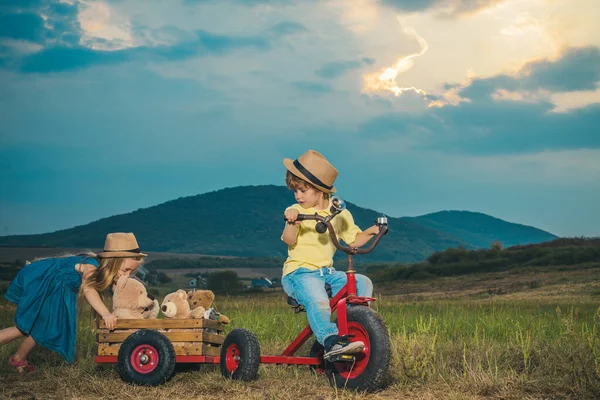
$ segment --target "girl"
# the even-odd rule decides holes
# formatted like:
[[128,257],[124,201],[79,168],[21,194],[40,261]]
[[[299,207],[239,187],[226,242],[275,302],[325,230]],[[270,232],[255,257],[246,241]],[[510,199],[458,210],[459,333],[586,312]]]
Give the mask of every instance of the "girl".
[[9,360],[10,365],[19,372],[35,372],[35,366],[27,361],[29,354],[37,343],[57,352],[70,363],[74,362],[78,294],[84,296],[91,306],[103,319],[110,330],[115,329],[116,319],[107,308],[102,300],[100,293],[109,287],[121,276],[128,276],[138,268],[146,254],[141,253],[135,237],[132,233],[109,233],[106,238],[104,250],[96,256],[92,253],[81,255],[37,260],[21,269],[5,293],[5,298],[17,305],[15,320],[15,326],[0,330],[0,346],[22,336],[26,336],[15,353]]

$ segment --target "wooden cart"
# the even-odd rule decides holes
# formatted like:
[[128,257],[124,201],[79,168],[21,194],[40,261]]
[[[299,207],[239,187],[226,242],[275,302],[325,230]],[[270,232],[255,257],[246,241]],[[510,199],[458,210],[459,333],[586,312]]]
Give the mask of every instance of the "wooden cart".
[[170,379],[176,363],[203,363],[218,364],[221,350],[224,340],[223,331],[225,326],[218,321],[202,319],[119,319],[115,329],[111,331],[107,330],[103,320],[99,320],[96,325],[98,347],[95,359],[96,363],[115,363],[123,380],[130,383],[145,385],[157,385]]

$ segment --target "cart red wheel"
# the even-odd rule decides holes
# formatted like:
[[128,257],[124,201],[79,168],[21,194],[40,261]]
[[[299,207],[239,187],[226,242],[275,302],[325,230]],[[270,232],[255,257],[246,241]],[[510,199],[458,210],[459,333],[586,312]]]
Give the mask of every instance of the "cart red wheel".
[[340,388],[354,389],[364,391],[374,391],[380,389],[388,373],[391,357],[391,345],[388,330],[380,316],[367,306],[350,306],[347,313],[348,328],[351,341],[362,341],[366,347],[362,352],[355,354],[355,362],[344,362],[326,363],[330,382]]
[[142,330],[135,332],[125,339],[119,349],[117,360],[117,367],[120,375],[123,381],[140,385],[154,386],[162,383],[168,380],[171,376],[175,367],[176,357],[175,351],[171,342],[162,334],[153,330]]
[[132,366],[135,371],[142,374],[146,374],[151,372],[157,368],[159,361],[158,351],[152,345],[146,344],[142,344],[137,347],[132,351],[130,361]]
[[250,331],[243,329],[235,329],[227,335],[222,346],[220,356],[220,368],[223,376],[231,379],[247,381],[253,380],[258,377],[258,370],[260,363],[260,347],[255,335]]

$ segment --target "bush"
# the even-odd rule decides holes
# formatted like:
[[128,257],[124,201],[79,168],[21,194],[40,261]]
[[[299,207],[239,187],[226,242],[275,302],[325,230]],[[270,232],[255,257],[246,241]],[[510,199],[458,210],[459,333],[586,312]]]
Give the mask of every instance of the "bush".
[[468,250],[457,248],[450,249],[432,254],[425,262],[406,265],[397,263],[377,264],[364,267],[373,282],[387,282],[395,280],[402,280],[429,279],[434,277],[451,276],[501,271],[528,266],[571,265],[586,263],[586,268],[592,268],[593,263],[600,263],[600,240],[596,239],[586,240],[580,238],[568,240],[556,240],[550,245],[543,243],[539,245],[517,246],[502,250],[500,243],[492,245],[492,249]]
[[232,271],[221,271],[210,274],[207,280],[208,288],[216,294],[220,294],[224,293],[226,294],[239,292],[243,290],[243,285],[238,276],[236,272]]

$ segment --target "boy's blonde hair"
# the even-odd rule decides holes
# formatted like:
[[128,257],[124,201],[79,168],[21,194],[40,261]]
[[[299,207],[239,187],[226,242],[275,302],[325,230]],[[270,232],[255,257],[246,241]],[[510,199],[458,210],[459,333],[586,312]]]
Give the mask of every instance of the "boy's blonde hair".
[[329,200],[330,197],[329,193],[326,193],[310,183],[296,176],[289,171],[286,171],[286,185],[290,190],[294,191],[298,189],[312,189],[315,191],[320,192],[325,200]]

